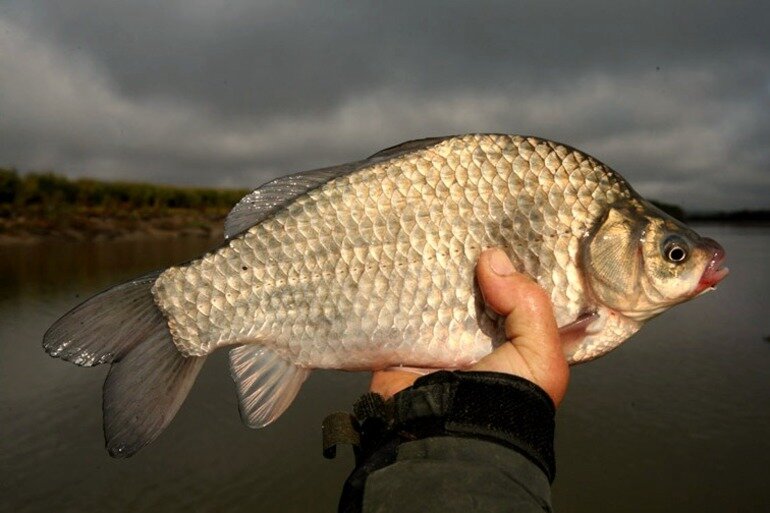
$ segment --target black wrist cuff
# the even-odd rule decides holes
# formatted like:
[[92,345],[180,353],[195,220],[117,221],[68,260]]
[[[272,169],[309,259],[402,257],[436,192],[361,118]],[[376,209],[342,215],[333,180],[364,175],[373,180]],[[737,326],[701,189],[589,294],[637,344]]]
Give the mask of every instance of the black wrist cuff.
[[364,489],[369,475],[394,463],[397,459],[400,445],[408,441],[441,436],[465,437],[490,441],[519,452],[542,470],[550,482],[554,480],[555,468],[553,445],[555,407],[547,393],[533,383],[513,375],[490,372],[440,371],[420,378],[410,387],[395,395],[392,400],[386,401],[377,393],[368,393],[361,397],[354,406],[355,416],[341,413],[331,414],[324,422],[324,456],[333,457],[338,443],[353,443],[356,460],[356,467],[346,481],[340,501],[339,511],[345,513],[361,512]]
[[542,469],[552,483],[555,475],[555,461],[553,445],[555,408],[551,399],[543,389],[528,380],[508,374],[488,372],[439,371],[418,379],[413,386],[395,395],[393,399],[393,429],[404,441],[437,436],[463,436],[491,441],[518,451]]

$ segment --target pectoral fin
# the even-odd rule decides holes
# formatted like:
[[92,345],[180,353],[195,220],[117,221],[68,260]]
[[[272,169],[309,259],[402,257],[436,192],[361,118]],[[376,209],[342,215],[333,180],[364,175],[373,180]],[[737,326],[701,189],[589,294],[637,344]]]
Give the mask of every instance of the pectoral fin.
[[562,345],[565,351],[565,355],[573,353],[575,348],[583,341],[588,334],[588,329],[590,325],[600,317],[598,312],[594,311],[582,314],[574,321],[566,325],[559,328],[559,333]]

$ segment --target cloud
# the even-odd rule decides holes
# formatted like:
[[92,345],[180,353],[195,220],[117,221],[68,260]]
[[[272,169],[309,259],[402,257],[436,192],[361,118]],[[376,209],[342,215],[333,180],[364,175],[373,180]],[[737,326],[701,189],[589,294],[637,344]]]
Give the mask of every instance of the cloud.
[[27,169],[49,168],[69,174],[190,184],[253,186],[284,173],[354,160],[404,140],[435,135],[481,131],[534,134],[566,142],[596,156],[622,173],[642,194],[696,209],[770,206],[769,106],[770,46],[757,18],[763,6],[733,7],[728,17],[719,7],[693,10],[685,27],[661,3],[634,10],[596,1],[574,11],[548,2],[530,4],[530,11],[510,9],[508,3],[482,2],[473,9],[450,3],[403,9],[352,4],[322,10],[290,3],[212,2],[120,3],[79,0],[66,3],[12,2],[0,16],[0,164]]

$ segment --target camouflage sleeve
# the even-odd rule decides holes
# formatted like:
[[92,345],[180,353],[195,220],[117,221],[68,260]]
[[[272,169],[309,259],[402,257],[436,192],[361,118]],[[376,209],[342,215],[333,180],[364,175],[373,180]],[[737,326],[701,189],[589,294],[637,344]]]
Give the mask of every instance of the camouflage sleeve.
[[551,400],[543,390],[527,380],[506,374],[474,372],[445,372],[441,371],[422,378],[386,403],[372,393],[363,397],[356,405],[356,424],[360,433],[360,444],[357,450],[357,466],[346,481],[338,511],[345,513],[359,512],[398,513],[440,511],[444,513],[479,511],[534,512],[551,511],[550,487],[555,471],[553,441],[555,409]]

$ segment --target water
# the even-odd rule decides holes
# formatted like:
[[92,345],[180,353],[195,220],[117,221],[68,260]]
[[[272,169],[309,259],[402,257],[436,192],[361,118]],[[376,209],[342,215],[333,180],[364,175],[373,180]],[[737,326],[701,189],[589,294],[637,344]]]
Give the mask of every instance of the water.
[[[40,346],[42,334],[57,317],[85,297],[116,282],[191,257],[213,245],[213,241],[179,239],[166,241],[58,245],[0,248],[0,510],[17,512],[152,511],[180,512],[215,511],[273,512],[334,510],[341,485],[353,462],[347,449],[333,462],[321,458],[320,421],[330,411],[347,408],[366,388],[367,375],[336,372],[314,372],[291,409],[272,426],[257,432],[241,426],[224,352],[210,358],[177,418],[157,441],[129,460],[111,460],[103,449],[101,427],[101,387],[107,368],[82,369],[45,355]],[[595,362],[574,368],[570,389],[557,418],[557,476],[553,499],[558,512],[631,511],[761,511],[770,503],[770,491],[765,478],[770,460],[770,343],[763,339],[770,335],[770,228],[703,227],[700,231],[724,243],[732,273],[718,291],[662,315],[620,349]]]

